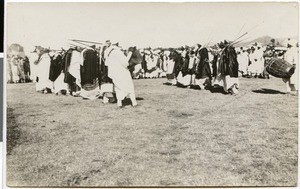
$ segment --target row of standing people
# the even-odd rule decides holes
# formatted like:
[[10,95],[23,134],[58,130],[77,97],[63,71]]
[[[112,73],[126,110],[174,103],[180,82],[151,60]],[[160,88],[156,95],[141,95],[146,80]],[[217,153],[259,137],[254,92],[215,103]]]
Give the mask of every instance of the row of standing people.
[[21,57],[23,56],[8,56],[7,63],[7,82],[10,83],[21,83],[30,82],[32,81],[30,77],[31,73],[30,66],[30,62],[28,57],[27,56]]

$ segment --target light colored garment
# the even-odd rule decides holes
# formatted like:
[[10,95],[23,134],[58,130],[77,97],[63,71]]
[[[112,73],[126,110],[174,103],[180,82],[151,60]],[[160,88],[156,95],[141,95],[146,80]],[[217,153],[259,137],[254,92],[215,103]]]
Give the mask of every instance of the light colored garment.
[[211,84],[211,79],[207,77],[207,78],[194,79],[194,85],[198,86],[202,89],[205,89],[205,86],[210,86]]
[[113,83],[104,83],[102,84],[101,84],[100,89],[100,93],[101,97],[104,93],[115,93],[114,88],[114,87]]
[[80,92],[80,96],[84,98],[84,99],[95,100],[93,99],[98,99],[100,95],[100,91],[98,87],[94,88],[96,89],[89,90],[85,90],[83,87]]
[[287,82],[287,91],[293,91],[298,90],[298,79],[299,75],[298,70],[298,60],[299,62],[298,48],[296,47],[292,47],[288,49],[284,55],[284,60],[290,63],[291,64],[295,65],[296,68],[293,75],[291,76],[289,80],[283,80],[286,84]]
[[117,98],[118,100],[122,100],[127,96],[135,93],[134,88],[133,81],[130,72],[127,67],[129,65],[128,60],[128,59],[124,54],[119,47],[113,46],[111,46],[105,50],[105,59],[106,57],[105,65],[108,66],[108,75],[112,80],[114,84],[115,89]]
[[252,74],[257,74],[257,75],[262,73],[264,69],[264,64],[263,51],[261,48],[260,50],[256,50],[252,53],[249,56],[249,58],[251,62],[251,64],[248,69]]
[[16,83],[17,82],[18,82],[20,78],[18,72],[18,66],[16,60],[11,60],[10,62],[11,66],[12,80],[12,81]]
[[38,64],[37,66],[34,62],[38,59],[38,56],[35,52],[34,54],[30,54],[29,58],[30,66],[30,70],[31,74],[30,75],[30,79],[34,81],[32,82],[36,82],[37,72]]
[[189,62],[188,69],[192,69],[196,63],[197,59],[198,61],[197,57],[193,56],[195,57],[190,57]]
[[54,81],[54,93],[57,93],[61,91],[62,90],[66,90],[67,92],[68,88],[68,84],[64,82],[64,78],[65,74],[63,73],[61,73],[58,78]]
[[153,58],[149,57],[146,61],[147,61],[147,69],[149,70],[155,67],[156,67],[157,62],[158,58],[157,56],[153,56]]
[[257,68],[258,74],[261,74],[264,70],[264,59],[263,55],[264,53],[262,47],[260,50],[259,48],[256,52],[257,64]]
[[40,59],[37,65],[37,71],[36,75],[38,78],[38,82],[36,82],[36,91],[41,91],[47,88],[53,90],[53,83],[50,79],[49,81],[50,63],[50,58],[48,54],[43,54],[40,58]]
[[[146,72],[146,77],[149,78],[157,78],[159,75],[159,68],[156,67],[157,62],[158,60],[158,56],[154,55],[152,59],[150,56],[149,56],[146,61],[147,63],[147,68],[148,72]],[[151,69],[151,73],[150,71]]]
[[180,71],[177,77],[177,79],[178,83],[179,83],[185,86],[189,86],[191,84],[192,80],[192,76],[189,74],[188,74],[184,76],[183,76],[181,71]]
[[225,76],[218,75],[214,80],[213,85],[217,85],[222,86],[225,92],[227,93],[229,89],[233,88],[234,87],[239,88],[239,82],[238,78],[230,77],[229,75]]
[[237,56],[237,58],[239,65],[239,71],[244,72],[242,73],[247,73],[248,69],[249,59],[248,54],[247,52],[243,52]]
[[71,60],[70,63],[69,72],[75,79],[76,77],[76,81],[75,81],[78,86],[81,87],[81,80],[80,69],[80,65],[83,65],[83,54],[75,50],[73,51],[72,52]]
[[174,69],[175,63],[173,60],[169,59],[167,62],[167,74],[172,74]]

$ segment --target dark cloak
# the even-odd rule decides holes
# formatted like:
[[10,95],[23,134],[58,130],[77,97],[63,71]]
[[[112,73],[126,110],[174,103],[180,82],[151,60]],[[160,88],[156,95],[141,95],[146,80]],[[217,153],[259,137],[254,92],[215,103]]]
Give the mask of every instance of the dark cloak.
[[145,73],[146,72],[148,71],[147,66],[146,58],[146,54],[144,53],[142,57],[142,59],[141,66]]
[[108,68],[105,64],[104,55],[105,48],[104,50],[101,56],[102,56],[100,64],[99,77],[100,84],[109,83],[113,83],[111,78],[108,77]]
[[209,63],[209,57],[207,48],[203,48],[198,52],[199,54],[199,61],[195,71],[196,79],[207,78],[208,76],[211,80],[211,71]]
[[53,82],[58,78],[61,73],[63,69],[63,59],[62,54],[61,56],[60,54],[55,57],[50,57],[51,61],[50,65],[49,80],[53,81]]
[[71,84],[75,83],[76,79],[76,78],[72,76],[69,72],[70,63],[71,61],[72,53],[74,49],[70,48],[65,54],[64,58],[63,59],[63,72],[65,73],[64,82],[70,84]]
[[83,86],[86,84],[94,84],[96,79],[98,82],[99,72],[99,66],[98,61],[97,52],[91,49],[87,49],[84,53],[83,51],[83,64],[80,68],[81,81],[81,85]]
[[218,61],[217,63],[219,56],[220,55],[214,55],[214,57],[212,63],[213,77],[216,77],[217,75],[217,65]]
[[188,74],[190,74],[189,67],[189,59],[190,59],[188,54],[187,53],[183,61],[183,63],[181,69],[182,75],[184,76]]
[[174,67],[173,72],[175,75],[176,78],[181,70],[183,64],[183,60],[182,56],[178,52],[174,50],[174,51],[171,52],[169,56],[169,58],[173,60],[175,63]]
[[238,77],[238,66],[237,55],[235,50],[234,47],[230,46],[226,46],[222,51],[221,53],[218,70],[218,73],[221,73],[222,76],[226,76],[228,75],[231,77]]
[[26,56],[24,59],[24,65],[23,63],[24,68],[24,72],[26,76],[27,74],[30,75],[31,74],[30,67],[30,62],[28,57]]

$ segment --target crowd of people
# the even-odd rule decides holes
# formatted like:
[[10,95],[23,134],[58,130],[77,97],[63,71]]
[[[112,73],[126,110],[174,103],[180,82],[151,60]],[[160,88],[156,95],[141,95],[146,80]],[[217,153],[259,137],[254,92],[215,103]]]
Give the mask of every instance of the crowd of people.
[[[122,49],[117,43],[113,44],[108,40],[105,44],[97,47],[94,45],[84,45],[73,46],[66,50],[54,51],[37,45],[33,52],[37,54],[38,58],[31,66],[28,57],[24,56],[13,55],[8,56],[8,82],[32,82],[32,79],[36,84],[36,91],[43,93],[52,93],[65,95],[69,94],[76,97],[80,96],[86,99],[96,99],[102,96],[104,104],[117,101],[118,106],[122,108],[122,102],[126,97],[130,98],[133,106],[137,105],[133,83],[133,79],[152,78],[166,78],[166,85],[171,85],[184,88],[215,90],[221,89],[225,93],[235,95],[239,93],[239,76],[250,78],[265,78],[269,79],[269,74],[266,72],[265,67],[269,59],[273,57],[282,58],[294,65],[298,63],[298,45],[288,42],[286,48],[277,48],[271,44],[266,46],[256,43],[246,47],[234,47],[234,43],[225,40],[212,46],[197,44],[191,47],[170,48],[162,49],[164,48],[150,49],[152,48],[138,49],[132,46],[128,49]],[[283,79],[287,86],[287,92],[293,91],[297,91],[297,86],[298,74],[297,70],[290,79]],[[31,74],[33,70],[35,74]],[[34,75],[34,79],[30,76]]]

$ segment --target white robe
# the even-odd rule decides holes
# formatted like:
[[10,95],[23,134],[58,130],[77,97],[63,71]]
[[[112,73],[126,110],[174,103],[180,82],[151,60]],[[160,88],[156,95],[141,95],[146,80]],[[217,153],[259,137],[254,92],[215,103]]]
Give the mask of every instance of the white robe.
[[138,64],[134,66],[134,71],[133,72],[134,78],[138,79],[139,78],[142,71],[142,69],[141,64]]
[[298,48],[294,47],[290,48],[289,48],[284,55],[284,60],[290,63],[291,64],[295,64],[296,68],[293,75],[290,78],[288,82],[289,82],[289,84],[295,85],[296,90],[298,90],[298,58],[299,60],[298,53]]
[[81,87],[81,80],[80,69],[80,65],[83,65],[83,53],[77,52],[79,51],[73,50],[75,51],[72,51],[71,59],[70,63],[69,72],[75,79],[76,77],[76,81],[75,81],[78,86]]
[[153,71],[149,73],[147,71],[146,76],[146,77],[150,78],[154,78],[158,77],[159,73],[159,69],[155,67],[157,66],[156,65],[158,58],[159,57],[155,56],[152,58],[149,57],[146,62],[147,62],[147,69],[149,70],[153,69]]
[[243,52],[237,56],[237,58],[239,65],[239,71],[244,72],[242,73],[247,73],[248,69],[249,59],[248,54],[247,52]]
[[174,69],[175,63],[173,60],[170,59],[166,61],[168,62],[166,63],[167,65],[167,74],[172,74]]
[[260,74],[262,73],[264,69],[264,65],[263,50],[261,49],[259,50],[255,50],[253,54],[252,52],[249,56],[249,58],[251,62],[251,64],[248,69],[252,74]]
[[[174,60],[170,59],[168,60],[167,61],[167,74],[173,74],[173,72],[175,64]],[[177,80],[175,76],[173,79],[166,78],[168,79],[167,83],[174,85],[177,83]]]
[[124,54],[119,47],[114,47],[112,46],[105,50],[105,56],[106,58],[105,65],[108,66],[108,75],[112,80],[114,84],[116,95],[118,100],[122,100],[127,96],[135,93],[134,91],[134,87],[132,78],[130,72],[127,67],[129,65],[127,57]]
[[[183,77],[181,70],[178,75],[177,80],[178,82],[185,86],[188,86],[195,83],[195,79],[194,76],[193,78],[191,74],[187,74],[184,76]],[[192,69],[193,68],[195,63],[196,63],[197,59],[196,57],[191,57],[189,60],[188,69]]]
[[262,48],[256,51],[257,62],[257,66],[258,74],[261,74],[264,70],[264,59],[263,55],[264,53]]
[[36,75],[38,78],[38,82],[36,82],[36,91],[40,91],[45,89],[48,88],[52,90],[53,90],[53,83],[50,79],[49,81],[50,63],[50,58],[48,54],[43,54],[40,58],[40,60],[38,64],[37,65],[37,71]]
[[63,73],[61,73],[58,78],[54,81],[54,93],[57,93],[61,91],[62,90],[66,90],[67,92],[68,88],[68,84],[64,82],[64,78],[65,74]]
[[18,72],[18,68],[17,61],[12,59],[10,62],[11,66],[12,80],[12,81],[16,83],[18,82],[20,78]]

